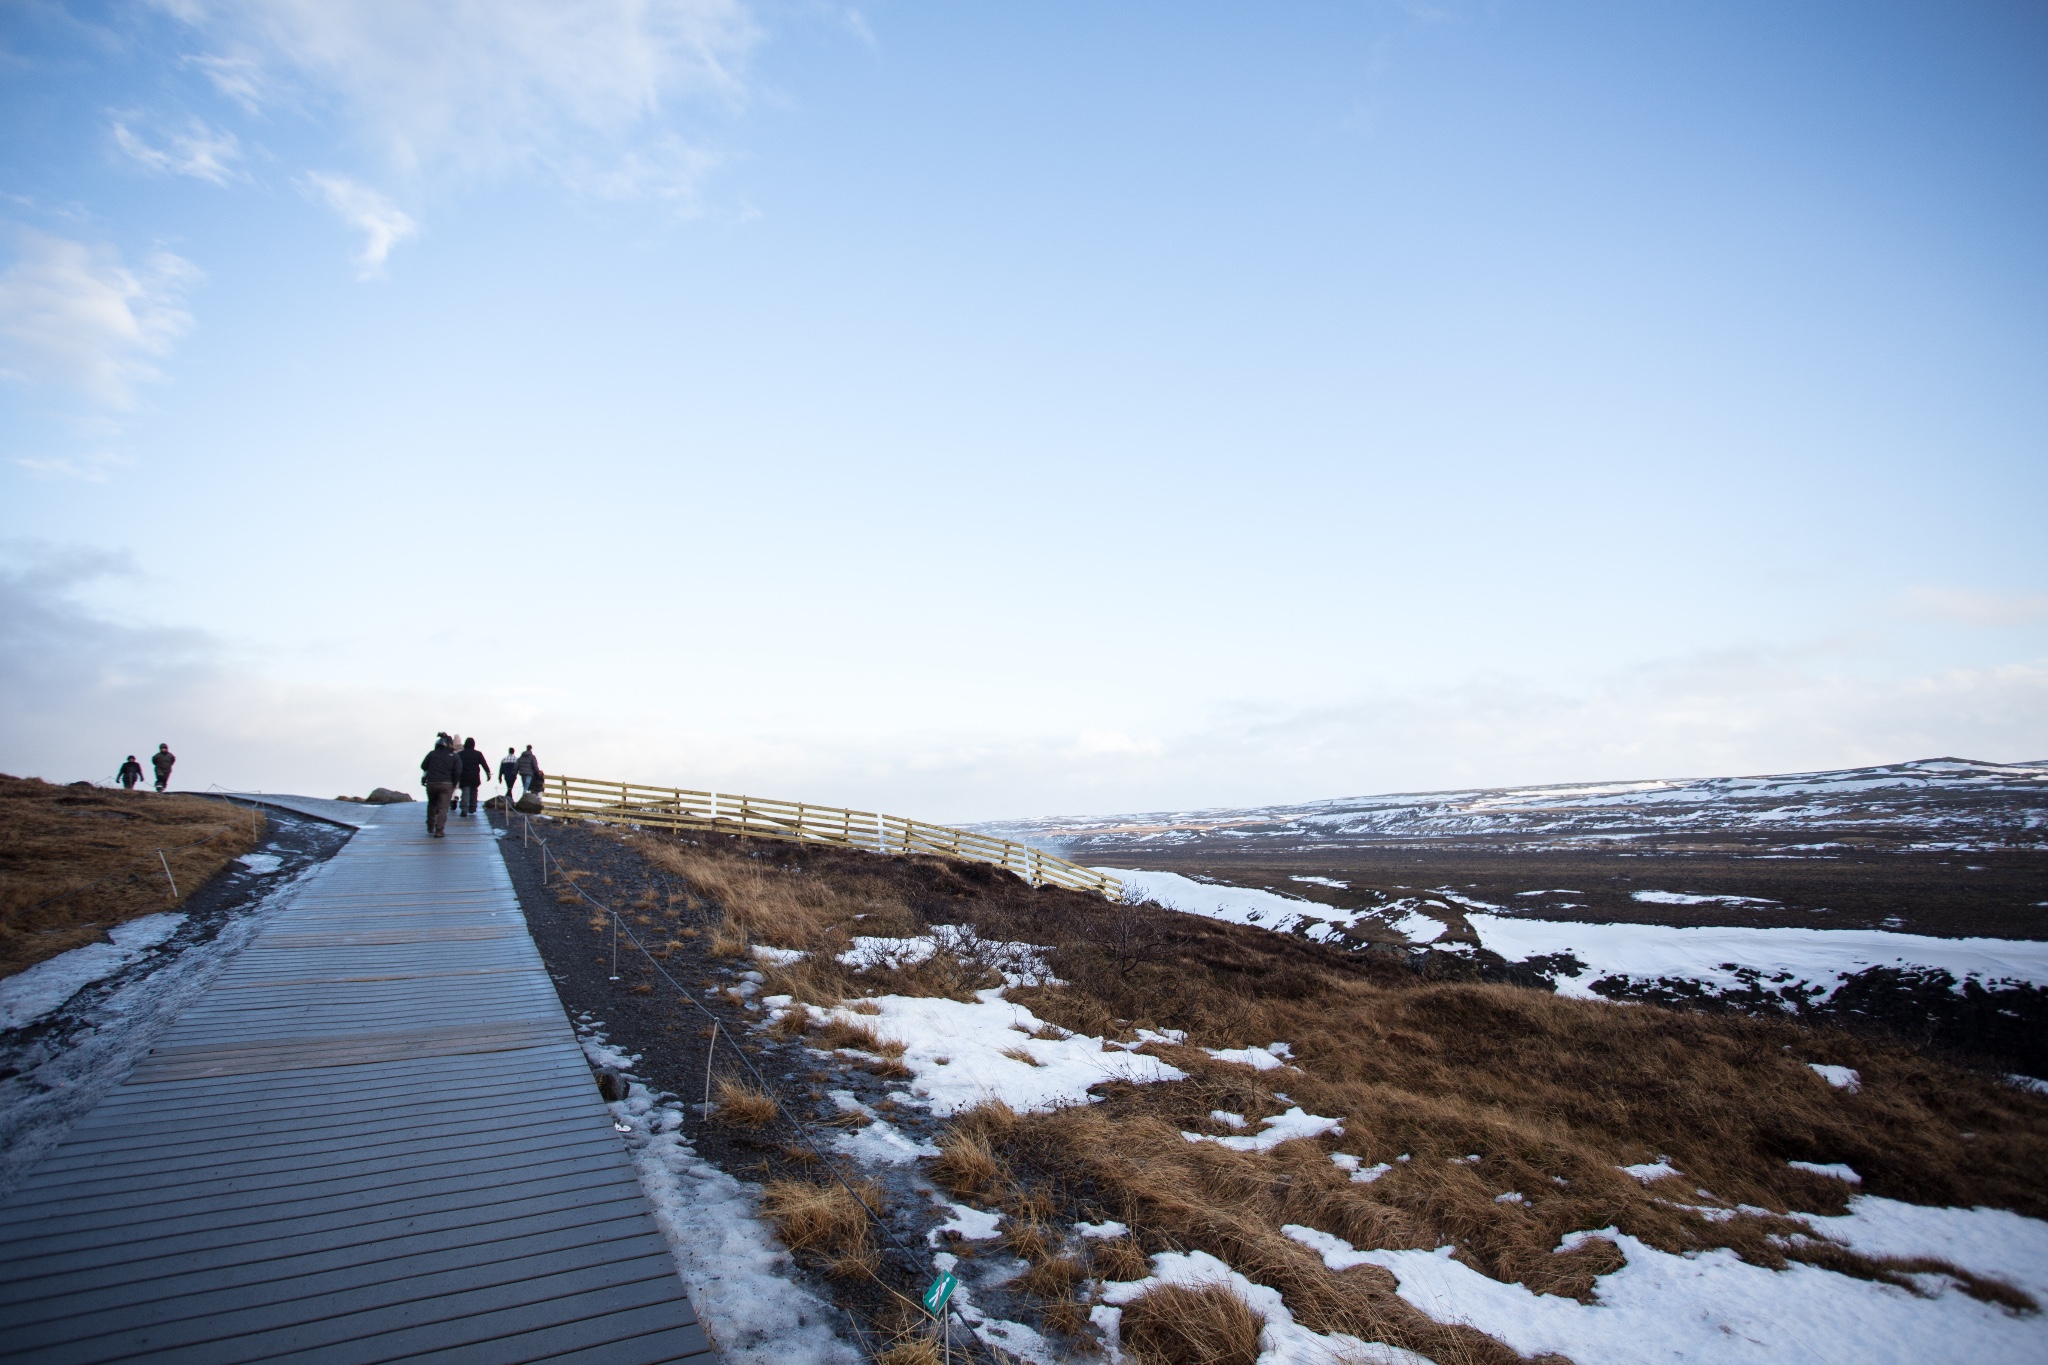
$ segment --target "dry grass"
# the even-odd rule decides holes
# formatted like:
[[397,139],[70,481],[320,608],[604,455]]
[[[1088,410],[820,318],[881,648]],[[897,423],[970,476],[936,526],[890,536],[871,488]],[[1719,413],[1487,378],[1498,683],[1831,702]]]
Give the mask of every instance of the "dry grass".
[[1232,1290],[1218,1286],[1189,1287],[1164,1284],[1133,1300],[1122,1309],[1122,1348],[1142,1365],[1254,1365],[1259,1355],[1259,1338],[1265,1321]]
[[775,1100],[763,1091],[747,1083],[727,1078],[718,1080],[716,1091],[718,1102],[713,1114],[719,1122],[731,1126],[752,1129],[760,1128],[774,1121],[779,1114]]
[[778,1179],[763,1188],[763,1206],[792,1254],[836,1277],[873,1274],[879,1265],[867,1214],[861,1207],[862,1201],[879,1216],[884,1208],[882,1188],[870,1182],[859,1182],[860,1200],[836,1181],[821,1183]]
[[[104,938],[104,930],[139,916],[172,909],[259,840],[262,817],[218,801],[183,795],[72,787],[0,776],[0,976],[8,976],[65,951]],[[163,849],[179,892],[173,897],[157,852]]]

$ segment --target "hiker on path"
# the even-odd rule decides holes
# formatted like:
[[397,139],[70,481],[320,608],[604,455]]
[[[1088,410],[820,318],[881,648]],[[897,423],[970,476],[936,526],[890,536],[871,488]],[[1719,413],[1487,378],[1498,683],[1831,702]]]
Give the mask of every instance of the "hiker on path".
[[155,772],[155,790],[160,793],[166,790],[173,765],[177,758],[169,751],[167,743],[163,743],[152,757],[152,762]]
[[541,769],[530,743],[520,755],[517,761],[516,769],[523,782],[524,794],[529,795],[544,791],[545,775]]
[[422,761],[423,782],[428,794],[426,821],[430,836],[437,838],[445,837],[445,824],[451,799],[454,793],[459,774],[459,762],[448,736],[444,734]]
[[508,746],[505,757],[498,763],[498,776],[505,788],[504,800],[508,810],[512,804],[514,789],[518,774],[518,763],[515,749]]
[[459,771],[460,813],[465,816],[472,816],[477,812],[479,787],[490,771],[489,759],[476,747],[475,737],[464,739],[463,747],[457,754]]
[[132,791],[144,775],[144,770],[132,753],[118,771],[117,778],[124,790]]

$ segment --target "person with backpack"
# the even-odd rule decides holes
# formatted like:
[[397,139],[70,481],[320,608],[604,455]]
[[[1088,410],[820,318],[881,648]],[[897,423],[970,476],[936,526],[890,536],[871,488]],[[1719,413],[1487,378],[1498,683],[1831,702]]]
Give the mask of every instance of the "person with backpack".
[[445,838],[445,822],[459,776],[460,767],[456,752],[448,736],[444,734],[423,760],[421,768],[428,795],[426,818],[427,829],[432,838]]
[[132,791],[144,775],[144,770],[132,753],[118,770],[117,778],[124,790]]
[[457,754],[459,774],[460,813],[465,816],[472,816],[477,812],[479,787],[489,771],[489,759],[477,748],[475,737],[464,739],[462,748]]
[[155,790],[160,793],[166,791],[173,765],[177,758],[169,751],[167,743],[162,743],[152,758],[152,763],[155,773]]
[[525,795],[544,794],[545,774],[541,769],[530,743],[518,758],[516,768],[522,781]]

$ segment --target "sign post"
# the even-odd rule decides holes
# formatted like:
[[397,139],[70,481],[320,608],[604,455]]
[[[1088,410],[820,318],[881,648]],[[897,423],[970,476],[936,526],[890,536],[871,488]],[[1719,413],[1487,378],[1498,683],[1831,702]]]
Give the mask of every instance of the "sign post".
[[922,1301],[926,1311],[941,1321],[943,1358],[950,1364],[950,1315],[947,1311],[947,1305],[959,1283],[957,1277],[949,1271],[941,1270],[923,1294]]

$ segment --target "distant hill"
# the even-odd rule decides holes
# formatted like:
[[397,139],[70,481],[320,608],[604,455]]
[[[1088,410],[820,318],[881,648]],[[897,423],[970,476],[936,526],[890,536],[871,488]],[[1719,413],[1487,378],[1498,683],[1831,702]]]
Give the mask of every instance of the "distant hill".
[[1100,864],[1137,850],[1316,852],[1409,845],[1531,851],[1631,847],[1767,850],[1772,848],[2039,849],[2048,844],[2048,762],[1998,763],[1946,757],[1873,767],[1762,776],[1567,784],[1350,797],[1290,805],[1083,817],[1051,817],[985,823],[978,828]]

